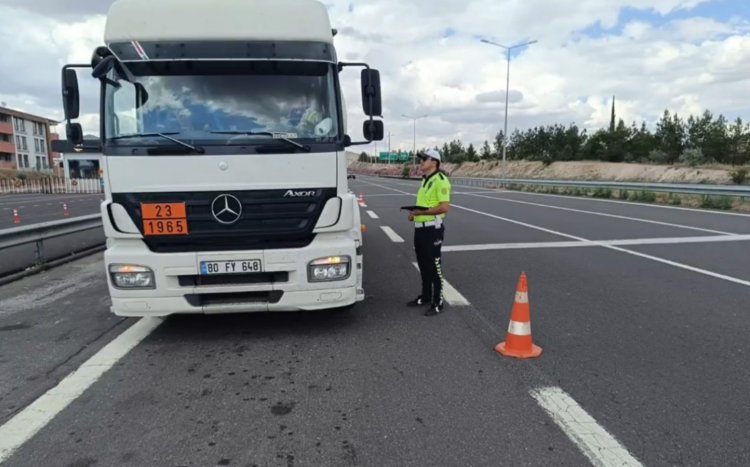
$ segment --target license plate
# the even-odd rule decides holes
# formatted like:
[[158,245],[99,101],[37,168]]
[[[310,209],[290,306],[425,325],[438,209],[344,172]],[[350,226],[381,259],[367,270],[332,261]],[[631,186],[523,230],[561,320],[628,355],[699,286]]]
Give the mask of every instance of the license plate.
[[238,274],[262,272],[262,265],[261,260],[230,260],[228,261],[202,261],[200,264],[201,275],[228,274]]
[[189,234],[186,210],[186,203],[141,203],[141,212],[143,220],[143,231],[146,236],[175,235],[187,235]]

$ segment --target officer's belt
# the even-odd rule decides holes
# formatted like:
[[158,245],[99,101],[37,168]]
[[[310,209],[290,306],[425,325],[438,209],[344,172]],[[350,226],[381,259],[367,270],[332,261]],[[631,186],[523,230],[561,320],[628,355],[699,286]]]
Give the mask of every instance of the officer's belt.
[[431,227],[434,226],[438,227],[442,226],[443,222],[433,221],[428,221],[426,222],[415,222],[415,228]]

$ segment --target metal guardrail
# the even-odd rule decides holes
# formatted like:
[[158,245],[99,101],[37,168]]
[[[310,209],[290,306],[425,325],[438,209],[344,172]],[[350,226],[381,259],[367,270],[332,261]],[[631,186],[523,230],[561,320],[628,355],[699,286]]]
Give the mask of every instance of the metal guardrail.
[[562,187],[586,189],[609,189],[639,191],[660,192],[680,194],[723,196],[750,198],[750,186],[687,184],[655,183],[627,182],[585,181],[516,179],[483,178],[476,177],[451,177],[451,181],[458,185],[494,188],[505,186],[522,185],[541,186]]
[[43,268],[47,261],[45,250],[44,242],[51,239],[95,229],[103,227],[100,213],[93,215],[83,216],[65,220],[41,223],[20,227],[0,230],[0,250],[34,243],[36,246],[36,262],[34,266],[37,268]]

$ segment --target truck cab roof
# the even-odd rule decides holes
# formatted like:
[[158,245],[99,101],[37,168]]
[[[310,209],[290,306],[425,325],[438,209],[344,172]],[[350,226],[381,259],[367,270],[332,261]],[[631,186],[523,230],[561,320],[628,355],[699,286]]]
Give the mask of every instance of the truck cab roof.
[[[194,44],[214,43],[218,45],[244,43],[293,44],[318,44],[322,47],[328,46],[332,49],[334,35],[325,5],[315,0],[186,0],[118,0],[109,9],[105,31],[105,43],[121,60],[136,59],[145,60],[158,58],[150,56],[159,53],[160,44],[171,46],[187,43]],[[133,48],[134,54],[123,55],[125,43]],[[165,56],[161,59],[174,59],[179,57]]]

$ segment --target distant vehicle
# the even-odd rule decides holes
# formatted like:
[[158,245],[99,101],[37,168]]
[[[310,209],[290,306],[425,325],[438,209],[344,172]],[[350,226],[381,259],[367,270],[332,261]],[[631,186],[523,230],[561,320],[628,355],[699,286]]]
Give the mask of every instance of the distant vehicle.
[[[325,6],[315,0],[214,0],[207,2],[119,0],[109,10],[104,38],[106,46],[95,49],[91,65],[69,65],[63,68],[63,98],[69,142],[83,144],[81,125],[72,122],[79,117],[79,94],[76,68],[91,68],[93,76],[101,81],[100,145],[103,156],[105,195],[102,212],[107,243],[105,257],[113,313],[123,316],[164,316],[179,313],[214,313],[309,310],[347,307],[364,299],[361,220],[358,203],[348,187],[346,147],[383,139],[381,97],[379,73],[363,63],[339,63],[333,41],[335,36]],[[346,111],[339,75],[347,67],[361,67],[365,141],[353,142],[347,132]]]

